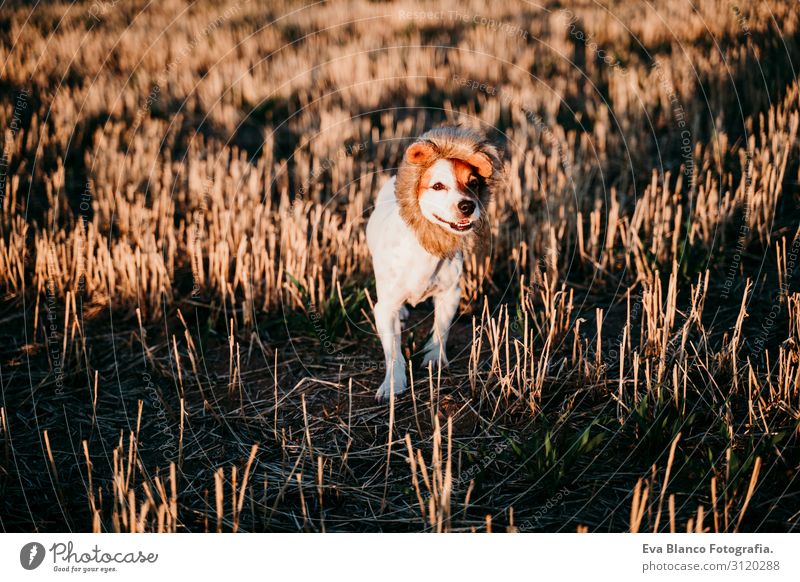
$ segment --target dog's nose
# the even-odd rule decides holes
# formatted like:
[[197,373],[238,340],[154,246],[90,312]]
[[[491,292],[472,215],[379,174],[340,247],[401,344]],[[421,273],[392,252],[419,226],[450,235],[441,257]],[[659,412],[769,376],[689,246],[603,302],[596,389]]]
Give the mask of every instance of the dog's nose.
[[471,215],[475,209],[476,204],[472,201],[467,199],[463,199],[456,205],[461,213],[467,216]]

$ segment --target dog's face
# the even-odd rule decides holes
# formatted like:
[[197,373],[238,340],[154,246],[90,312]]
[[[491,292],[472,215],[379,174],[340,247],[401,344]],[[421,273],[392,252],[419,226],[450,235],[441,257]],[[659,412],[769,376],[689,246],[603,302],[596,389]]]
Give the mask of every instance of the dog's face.
[[[426,220],[455,235],[465,235],[471,232],[481,217],[481,206],[486,185],[485,180],[491,176],[493,170],[490,158],[481,152],[476,152],[465,160],[455,159],[437,159],[425,170],[420,179],[417,194],[417,199],[420,211]],[[408,161],[416,165],[423,165],[433,160],[436,153],[430,145],[424,142],[419,142],[411,145],[406,153]]]

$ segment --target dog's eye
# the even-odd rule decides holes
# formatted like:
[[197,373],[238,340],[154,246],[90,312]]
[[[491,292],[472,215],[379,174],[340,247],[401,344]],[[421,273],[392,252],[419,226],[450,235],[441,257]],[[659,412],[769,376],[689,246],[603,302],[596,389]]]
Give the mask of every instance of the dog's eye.
[[443,190],[446,188],[444,184],[440,182],[436,182],[432,187],[432,189],[438,191]]
[[476,189],[478,186],[478,182],[477,178],[473,176],[469,179],[467,183],[467,187],[472,190]]

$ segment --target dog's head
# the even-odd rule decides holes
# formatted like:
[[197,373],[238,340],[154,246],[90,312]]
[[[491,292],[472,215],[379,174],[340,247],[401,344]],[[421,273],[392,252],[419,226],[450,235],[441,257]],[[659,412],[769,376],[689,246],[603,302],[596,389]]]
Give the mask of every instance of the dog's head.
[[435,255],[448,258],[484,234],[486,206],[493,192],[501,182],[502,165],[497,151],[482,134],[468,128],[449,126],[428,131],[407,148],[397,176],[396,193],[401,215],[414,231],[424,248]]

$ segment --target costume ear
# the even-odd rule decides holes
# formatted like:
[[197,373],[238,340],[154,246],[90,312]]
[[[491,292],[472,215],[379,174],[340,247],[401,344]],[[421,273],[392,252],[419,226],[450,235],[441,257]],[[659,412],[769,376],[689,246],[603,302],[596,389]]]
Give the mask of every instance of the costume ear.
[[492,164],[489,156],[481,152],[475,152],[466,160],[466,163],[474,167],[483,178],[489,178],[493,172]]
[[423,165],[435,156],[436,152],[433,146],[428,142],[420,141],[412,144],[406,151],[405,157],[408,162],[415,165]]

